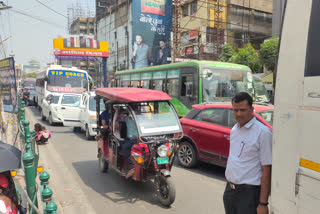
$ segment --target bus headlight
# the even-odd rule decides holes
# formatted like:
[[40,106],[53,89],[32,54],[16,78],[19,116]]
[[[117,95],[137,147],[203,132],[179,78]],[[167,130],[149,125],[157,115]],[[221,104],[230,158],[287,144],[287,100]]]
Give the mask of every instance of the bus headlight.
[[160,146],[159,146],[157,150],[157,155],[158,153],[159,157],[167,157],[168,155],[169,150],[167,146],[166,145],[162,145]]

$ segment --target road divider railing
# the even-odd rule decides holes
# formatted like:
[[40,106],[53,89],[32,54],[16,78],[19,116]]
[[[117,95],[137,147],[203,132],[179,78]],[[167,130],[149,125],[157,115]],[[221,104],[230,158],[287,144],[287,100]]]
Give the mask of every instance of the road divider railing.
[[[22,152],[21,160],[25,176],[25,181],[26,187],[24,192],[29,206],[29,213],[32,214],[36,213],[39,214],[43,213],[48,214],[56,214],[57,206],[52,200],[52,190],[48,187],[50,175],[44,171],[42,166],[38,166],[39,160],[39,150],[38,145],[36,142],[37,135],[35,130],[30,131],[29,127],[30,123],[25,116],[25,106],[24,102],[18,94],[18,109],[17,116]],[[43,206],[43,212],[39,211],[38,204],[37,192],[40,189],[41,201]],[[39,177],[40,181],[40,188],[38,188],[38,185],[36,181],[37,175],[41,173]]]

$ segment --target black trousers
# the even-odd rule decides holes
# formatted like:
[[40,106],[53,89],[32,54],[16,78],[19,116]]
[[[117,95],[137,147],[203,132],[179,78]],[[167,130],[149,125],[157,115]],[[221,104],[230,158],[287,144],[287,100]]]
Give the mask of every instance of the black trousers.
[[230,183],[227,183],[223,197],[224,205],[226,214],[256,214],[257,212],[256,210],[259,203],[260,193],[260,186],[246,185],[235,185],[235,189],[231,188],[231,187]]

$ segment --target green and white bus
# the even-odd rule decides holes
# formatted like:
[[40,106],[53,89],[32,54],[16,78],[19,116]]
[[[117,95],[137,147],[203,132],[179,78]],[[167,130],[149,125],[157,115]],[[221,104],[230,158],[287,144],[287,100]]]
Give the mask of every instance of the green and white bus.
[[232,97],[237,93],[243,91],[247,92],[255,98],[255,102],[269,102],[268,94],[261,94],[261,90],[257,95],[254,88],[254,81],[252,73],[249,67],[243,65],[211,61],[189,61],[187,62],[176,63],[123,71],[117,71],[115,74],[115,78],[112,83],[112,87],[139,87],[163,91],[169,94],[172,98],[172,103],[180,116],[184,116],[190,110],[192,105],[207,102],[230,102]]

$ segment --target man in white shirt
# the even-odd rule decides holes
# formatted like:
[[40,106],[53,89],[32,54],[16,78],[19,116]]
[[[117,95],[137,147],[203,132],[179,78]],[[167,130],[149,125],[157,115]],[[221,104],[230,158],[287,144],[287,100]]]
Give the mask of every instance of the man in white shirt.
[[253,113],[252,98],[248,93],[242,92],[235,96],[232,100],[233,111],[235,119],[238,123],[232,128],[230,136],[230,147],[228,160],[225,175],[228,182],[227,183],[223,198],[226,214],[268,214],[268,198],[270,193],[271,179],[272,149],[272,133],[269,128],[264,125],[255,118]]

